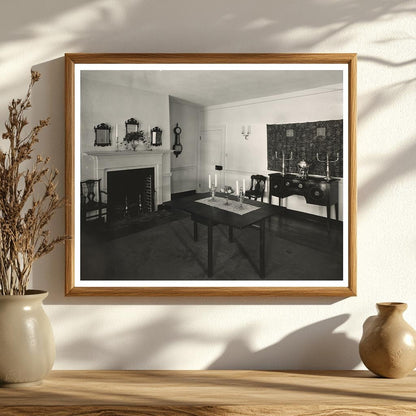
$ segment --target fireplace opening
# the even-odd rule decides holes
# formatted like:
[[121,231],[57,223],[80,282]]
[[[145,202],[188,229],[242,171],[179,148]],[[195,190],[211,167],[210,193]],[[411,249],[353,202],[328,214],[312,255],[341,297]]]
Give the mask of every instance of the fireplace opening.
[[154,168],[141,168],[139,169],[132,169],[112,171],[107,172],[107,189],[108,217],[107,221],[111,222],[116,220],[137,217],[155,210],[155,201]]

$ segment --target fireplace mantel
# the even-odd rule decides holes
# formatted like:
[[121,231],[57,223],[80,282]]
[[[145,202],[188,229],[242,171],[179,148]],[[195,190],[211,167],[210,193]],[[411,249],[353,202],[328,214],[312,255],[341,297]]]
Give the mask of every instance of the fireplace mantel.
[[100,157],[103,156],[136,156],[148,155],[161,154],[166,154],[171,153],[173,152],[169,150],[154,149],[150,150],[137,150],[135,151],[131,150],[115,151],[117,150],[101,151],[91,151],[85,152],[87,155]]
[[163,188],[163,156],[172,153],[168,150],[154,149],[150,151],[146,150],[126,151],[91,151],[83,153],[93,160],[94,177],[102,180],[103,189],[107,189],[107,172],[112,171],[143,168],[154,168],[155,180],[155,189],[156,193],[155,200],[157,206],[163,204],[162,186]]

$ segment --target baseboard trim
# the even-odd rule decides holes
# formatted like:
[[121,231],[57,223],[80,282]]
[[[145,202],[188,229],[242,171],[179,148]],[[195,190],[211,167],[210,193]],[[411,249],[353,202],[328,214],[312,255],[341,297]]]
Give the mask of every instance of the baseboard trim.
[[[317,215],[299,211],[289,209],[285,207],[281,207],[281,212],[283,215],[287,215],[300,220],[304,220],[311,221],[317,223],[321,223],[326,224],[328,220],[327,218],[322,216]],[[342,226],[343,222],[339,220],[333,219],[332,218],[328,221],[332,224],[336,226]]]
[[188,196],[194,195],[196,192],[196,190],[192,190],[188,191],[182,192],[171,194],[171,200],[173,200],[181,198]]

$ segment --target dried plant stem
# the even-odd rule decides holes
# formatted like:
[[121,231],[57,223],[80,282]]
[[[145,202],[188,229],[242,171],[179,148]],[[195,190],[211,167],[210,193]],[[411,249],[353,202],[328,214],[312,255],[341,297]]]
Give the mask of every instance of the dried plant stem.
[[49,158],[37,157],[31,168],[23,169],[22,164],[32,159],[33,146],[38,142],[38,135],[42,128],[49,124],[49,119],[42,120],[23,137],[23,132],[28,122],[24,114],[27,109],[31,107],[30,100],[33,86],[39,80],[40,76],[38,72],[32,71],[31,81],[26,95],[24,99],[13,100],[9,106],[9,116],[5,126],[6,130],[1,137],[9,142],[9,149],[5,152],[0,151],[0,295],[23,295],[27,288],[32,267],[34,261],[53,250],[56,244],[64,240],[65,235],[50,239],[50,232],[46,228],[54,213],[63,203],[56,191],[56,185],[57,171],[51,172],[48,166]]

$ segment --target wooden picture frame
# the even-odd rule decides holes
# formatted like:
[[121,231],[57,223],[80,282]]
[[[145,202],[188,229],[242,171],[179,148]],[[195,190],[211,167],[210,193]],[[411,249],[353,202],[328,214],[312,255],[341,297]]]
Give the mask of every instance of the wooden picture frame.
[[[343,297],[356,296],[356,54],[170,54],[71,54],[65,54],[66,160],[66,234],[71,237],[66,243],[66,276],[65,291],[67,296],[273,296],[322,296]],[[344,217],[341,223],[343,244],[342,255],[342,275],[333,280],[322,281],[317,278],[311,281],[299,280],[287,281],[254,279],[248,281],[232,280],[173,280],[166,284],[161,280],[126,280],[114,278],[107,281],[83,279],[81,275],[80,262],[81,254],[80,231],[79,184],[81,177],[81,140],[91,132],[81,128],[82,122],[81,73],[91,69],[95,71],[120,70],[127,68],[143,72],[150,64],[153,69],[167,71],[179,68],[192,71],[199,65],[210,71],[234,69],[245,70],[249,65],[252,71],[268,70],[301,71],[324,71],[338,70],[342,72],[342,87],[339,93],[342,98],[343,142],[344,155],[343,198],[343,207]],[[161,126],[164,132],[163,143],[168,142],[171,154],[174,134]],[[279,119],[272,119],[263,124],[282,123]],[[133,112],[125,114],[125,118],[141,116]],[[113,137],[111,146],[119,145],[117,137]],[[249,96],[239,100],[249,102]],[[155,177],[155,187],[160,185]],[[263,140],[266,127],[262,128]],[[263,154],[266,149],[263,141]],[[105,122],[112,120],[99,119]],[[179,154],[178,160],[184,156]],[[93,105],[99,105],[97,100]],[[171,120],[172,126],[176,120]]]

